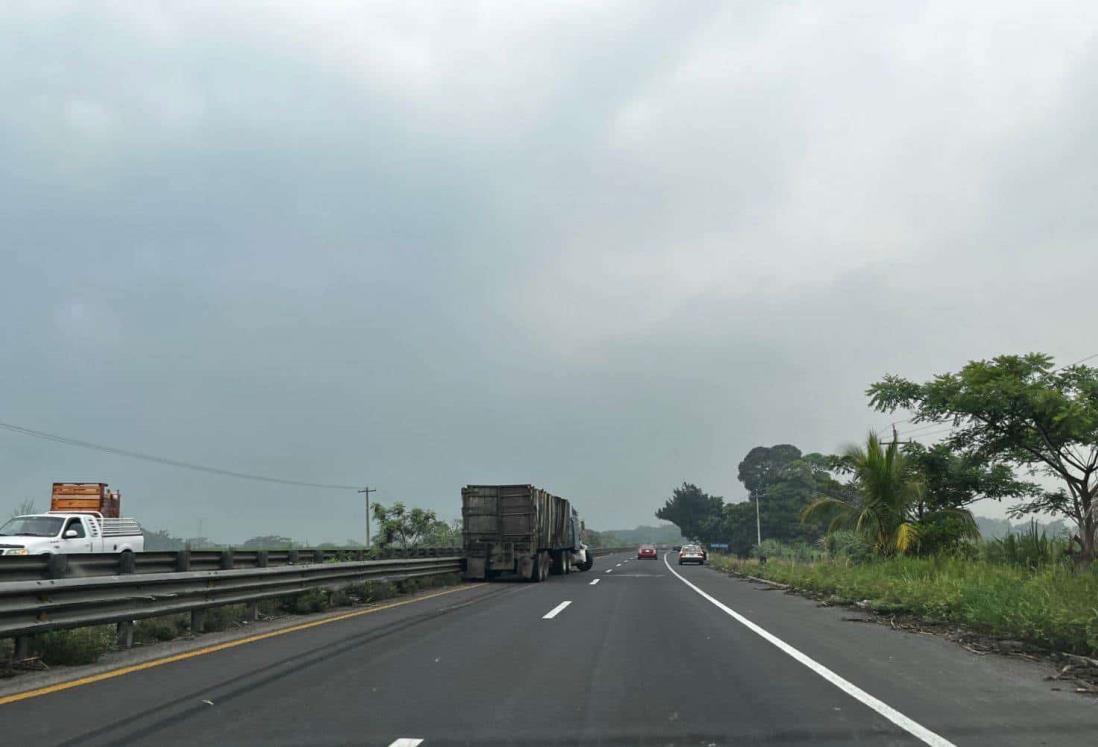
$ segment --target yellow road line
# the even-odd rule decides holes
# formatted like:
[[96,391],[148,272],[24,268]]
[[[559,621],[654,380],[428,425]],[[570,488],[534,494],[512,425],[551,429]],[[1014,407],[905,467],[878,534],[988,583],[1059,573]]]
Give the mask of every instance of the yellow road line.
[[410,599],[382,605],[283,628],[148,661],[48,686],[0,697],[0,705],[11,703],[106,680],[132,673],[212,653],[291,633],[418,602],[461,591],[480,587],[485,584],[472,584],[458,587]]

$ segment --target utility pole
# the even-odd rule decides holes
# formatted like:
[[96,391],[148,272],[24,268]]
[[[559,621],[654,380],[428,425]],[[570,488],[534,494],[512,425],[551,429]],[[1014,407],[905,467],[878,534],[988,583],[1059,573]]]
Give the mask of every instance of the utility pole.
[[356,491],[361,494],[365,494],[366,518],[366,546],[368,550],[371,543],[371,526],[370,507],[369,494],[372,492],[377,492],[377,489],[372,489],[367,486],[364,489]]

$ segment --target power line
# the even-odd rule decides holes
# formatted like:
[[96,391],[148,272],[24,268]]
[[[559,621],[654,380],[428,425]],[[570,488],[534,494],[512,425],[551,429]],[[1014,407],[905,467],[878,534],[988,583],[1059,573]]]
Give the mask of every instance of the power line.
[[1,421],[0,428],[18,434],[62,444],[175,467],[242,479],[286,485],[332,490],[358,490],[360,486],[318,483],[286,479],[229,470],[103,445],[40,431]]
[[930,422],[904,431],[905,434],[910,435],[925,431],[938,429],[945,426],[947,430],[952,428],[952,426],[942,422]]
[[1085,357],[1081,359],[1068,364],[1063,365],[1053,370],[1049,373],[1058,371],[1068,367],[1075,366],[1093,359],[1098,358],[1098,352]]

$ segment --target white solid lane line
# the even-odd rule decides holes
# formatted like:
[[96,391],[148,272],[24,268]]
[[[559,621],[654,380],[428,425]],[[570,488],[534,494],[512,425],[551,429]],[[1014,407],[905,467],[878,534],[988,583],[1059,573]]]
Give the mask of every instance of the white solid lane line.
[[592,581],[591,581],[589,585],[595,585],[599,583],[600,579],[597,579],[597,578]]
[[424,740],[419,738],[399,738],[390,744],[389,747],[416,747],[421,744]]
[[552,619],[571,604],[571,601],[564,601],[545,614],[542,619]]
[[738,622],[852,697],[878,713],[905,731],[932,747],[956,747],[953,743],[926,728],[855,685],[771,633],[730,608],[689,581],[671,567],[667,560],[668,552],[663,559],[666,567],[676,577],[694,591]]

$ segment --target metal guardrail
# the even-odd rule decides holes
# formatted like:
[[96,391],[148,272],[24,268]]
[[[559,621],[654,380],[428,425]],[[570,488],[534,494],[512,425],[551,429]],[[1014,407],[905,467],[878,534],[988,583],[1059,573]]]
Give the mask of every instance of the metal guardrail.
[[204,570],[225,570],[243,568],[264,568],[309,563],[358,562],[370,560],[461,556],[461,547],[417,548],[405,550],[387,550],[378,558],[377,552],[357,549],[238,550],[240,549],[161,551],[113,554],[82,554],[19,556],[0,556],[0,582],[61,578],[180,572]]
[[[464,559],[459,548],[421,548],[400,552],[407,557],[380,559],[347,559],[367,554],[360,550],[218,551],[194,551],[34,556],[7,556],[0,559],[0,636],[17,638],[16,659],[26,650],[28,636],[44,631],[118,623],[120,646],[131,645],[133,620],[186,612],[192,613],[192,630],[202,630],[202,612],[211,607],[247,603],[249,618],[255,620],[257,601],[319,589],[332,590],[363,582],[384,582],[461,572]],[[593,551],[597,557],[632,548],[600,548]]]
[[137,619],[205,609],[218,606],[246,603],[318,589],[333,589],[368,581],[393,581],[425,576],[459,573],[463,558],[454,556],[349,562],[316,563],[259,568],[118,575],[40,580],[16,581],[0,584],[0,637],[20,637],[50,630],[114,623],[129,623]]
[[598,548],[593,550],[594,557],[600,557],[606,555],[623,552],[634,550],[634,547],[613,547],[611,548]]

